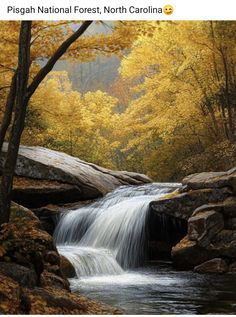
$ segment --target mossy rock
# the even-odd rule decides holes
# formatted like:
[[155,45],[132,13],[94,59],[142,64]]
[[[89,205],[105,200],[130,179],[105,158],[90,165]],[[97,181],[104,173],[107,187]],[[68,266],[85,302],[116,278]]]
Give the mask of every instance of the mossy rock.
[[19,220],[17,219],[22,219],[30,221],[35,221],[39,223],[39,219],[35,216],[33,212],[26,208],[13,202],[11,204],[10,218],[10,222],[15,222]]

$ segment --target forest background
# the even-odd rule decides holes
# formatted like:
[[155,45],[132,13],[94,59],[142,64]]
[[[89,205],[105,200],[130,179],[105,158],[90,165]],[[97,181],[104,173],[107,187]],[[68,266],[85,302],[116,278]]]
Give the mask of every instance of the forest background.
[[[141,21],[123,22],[100,22],[92,25],[81,38],[77,40],[39,87],[31,99],[27,112],[26,124],[22,139],[22,144],[43,146],[77,156],[84,160],[110,168],[142,172],[159,181],[170,181],[179,180],[185,175],[206,170],[225,170],[235,165],[236,145],[236,80],[235,57],[236,21],[186,21],[180,22]],[[36,21],[33,25],[31,53],[31,78],[45,64],[48,58],[62,40],[75,29],[78,23],[65,21],[54,22]],[[0,120],[4,112],[5,102],[11,81],[17,62],[17,50],[20,22],[0,21],[0,28],[0,106]]]

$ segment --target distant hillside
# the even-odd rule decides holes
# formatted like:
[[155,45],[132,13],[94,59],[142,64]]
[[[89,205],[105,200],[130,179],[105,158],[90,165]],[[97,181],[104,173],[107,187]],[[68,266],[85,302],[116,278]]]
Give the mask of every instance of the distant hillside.
[[[96,60],[97,61],[93,61],[85,63],[80,63],[65,61],[59,61],[54,68],[54,70],[64,70],[68,72],[70,80],[72,81],[74,89],[83,92],[92,91],[100,89],[101,90],[106,90],[114,80],[117,75],[119,64],[120,66],[120,59],[115,56],[109,58],[103,57],[98,56]],[[113,21],[107,21],[102,24],[92,24],[86,33],[92,34],[97,33],[102,33],[107,34],[111,33]]]

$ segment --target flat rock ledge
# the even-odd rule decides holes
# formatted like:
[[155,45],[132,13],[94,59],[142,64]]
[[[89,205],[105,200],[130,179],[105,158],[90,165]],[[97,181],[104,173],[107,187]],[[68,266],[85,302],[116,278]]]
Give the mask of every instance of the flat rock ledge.
[[[146,175],[124,171],[116,171],[107,169],[94,164],[83,161],[77,158],[64,153],[40,147],[20,146],[15,174],[21,178],[21,181],[24,177],[25,183],[22,181],[15,184],[14,193],[17,202],[24,205],[28,201],[31,205],[26,207],[37,207],[45,205],[49,203],[66,203],[96,198],[104,195],[119,186],[124,185],[137,185],[152,182]],[[3,153],[6,153],[8,144],[6,142],[3,147]],[[1,169],[3,162],[0,162],[0,169]]]
[[[173,193],[165,195],[161,200],[150,202],[150,213],[162,215],[162,217],[176,219],[187,222],[186,230],[185,234],[177,244],[172,245],[171,254],[172,259],[175,266],[181,269],[192,269],[196,272],[201,273],[224,273],[228,272],[235,273],[236,253],[236,167],[226,172],[216,172],[193,174],[183,179],[181,188]],[[180,233],[180,229],[176,227],[176,234]]]

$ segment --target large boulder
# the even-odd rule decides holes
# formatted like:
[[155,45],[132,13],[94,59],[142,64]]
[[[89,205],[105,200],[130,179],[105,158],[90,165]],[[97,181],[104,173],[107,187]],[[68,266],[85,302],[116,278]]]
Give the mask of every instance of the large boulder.
[[231,191],[227,188],[216,189],[207,188],[205,189],[193,190],[186,192],[182,193],[176,192],[167,195],[156,201],[151,201],[150,206],[151,210],[158,213],[162,213],[170,215],[181,219],[188,220],[193,213],[195,209],[205,204],[210,203],[222,201],[230,195]]
[[224,220],[222,214],[213,210],[209,210],[204,212],[200,212],[196,215],[192,217],[188,220],[188,236],[190,240],[197,241],[199,245],[204,247],[205,246],[209,245],[212,238],[220,231],[224,228]]
[[65,276],[67,278],[72,278],[76,277],[76,272],[74,267],[70,261],[65,257],[62,255],[60,255],[60,269],[64,277]]
[[200,173],[192,174],[184,178],[182,182],[184,186],[185,184],[190,189],[214,188],[220,188],[224,187],[229,186],[236,189],[236,184],[235,180],[236,176],[236,168],[233,168],[225,172],[204,172]]
[[14,263],[0,262],[0,273],[5,275],[11,278],[17,282],[22,286],[25,287],[29,287],[31,288],[36,286],[37,282],[37,276],[34,270]]
[[20,204],[29,208],[35,208],[49,204],[58,203],[58,202],[63,203],[73,202],[77,201],[81,194],[80,188],[76,185],[64,183],[52,180],[48,180],[32,179],[31,178],[15,176],[14,178],[12,195],[12,199],[19,204]]
[[199,246],[196,241],[190,241],[186,235],[181,241],[172,248],[171,254],[173,262],[173,263],[177,268],[182,269],[192,269],[196,266],[208,260],[217,256],[218,255],[215,251],[211,251],[207,250],[204,248]]
[[226,262],[223,259],[219,258],[214,258],[199,265],[194,268],[194,272],[201,273],[224,273],[228,271],[228,266]]
[[221,256],[227,257],[232,259],[236,259],[236,232],[235,230],[231,230],[223,229],[218,233],[211,239],[211,243],[207,246],[207,250],[215,252]]
[[[51,150],[41,147],[33,147],[21,146],[19,152],[15,171],[16,175],[34,179],[55,181],[66,184],[75,185],[72,187],[64,187],[60,188],[60,191],[65,191],[69,196],[72,190],[77,190],[77,201],[99,197],[111,191],[121,185],[128,185],[126,184],[136,185],[150,182],[150,179],[146,175],[131,172],[110,170],[91,163],[88,163],[77,158],[64,153]],[[7,144],[5,143],[3,147],[3,153],[7,152]],[[33,193],[33,187],[29,190]],[[55,189],[57,184],[53,184]],[[3,164],[0,161],[0,166]]]

